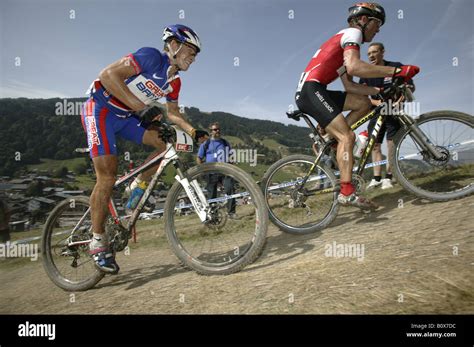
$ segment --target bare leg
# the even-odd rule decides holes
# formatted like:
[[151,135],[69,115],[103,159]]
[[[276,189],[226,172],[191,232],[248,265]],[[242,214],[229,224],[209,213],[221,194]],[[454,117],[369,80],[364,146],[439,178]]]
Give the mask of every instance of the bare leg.
[[[375,162],[381,161],[382,159],[381,144],[377,143],[374,146],[372,153],[372,161]],[[379,165],[373,167],[374,172],[374,176],[380,176],[381,174],[381,166]]]
[[117,157],[114,155],[105,155],[93,159],[94,166],[96,171],[97,180],[90,198],[91,210],[91,215],[93,232],[99,234],[104,234],[104,225],[108,211],[108,206],[111,196],[114,183],[115,183],[117,170]]
[[355,134],[349,127],[343,115],[339,114],[325,129],[326,131],[336,139],[338,143],[337,152],[337,159],[338,165],[340,172],[340,177],[342,182],[350,182],[352,178],[353,158],[353,149],[355,138]]
[[[143,144],[149,145],[155,147],[156,151],[149,155],[147,159],[148,160],[157,155],[163,152],[166,148],[165,144],[158,136],[157,131],[151,130],[146,130],[143,137]],[[138,178],[147,182],[150,182],[151,178],[156,171],[158,165],[156,165],[139,174]]]
[[[391,158],[394,150],[394,144],[393,140],[387,140],[388,154],[388,158]],[[387,163],[387,173],[390,174],[392,173],[390,159],[389,159]]]
[[347,122],[350,126],[356,122],[370,111],[371,105],[370,101],[367,96],[358,95],[352,94],[347,94],[344,106],[344,111],[351,110],[351,111],[346,118]]

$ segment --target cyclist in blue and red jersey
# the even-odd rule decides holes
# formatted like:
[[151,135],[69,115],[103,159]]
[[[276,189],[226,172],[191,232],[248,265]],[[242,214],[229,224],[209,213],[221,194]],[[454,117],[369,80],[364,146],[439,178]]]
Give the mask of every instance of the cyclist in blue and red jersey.
[[[151,145],[157,149],[154,155],[165,150],[165,143],[160,139],[157,131],[144,128],[141,124],[142,119],[161,119],[161,109],[152,104],[162,97],[166,97],[167,115],[169,120],[191,135],[196,141],[208,136],[207,132],[195,129],[179,113],[178,100],[181,84],[179,71],[186,71],[194,61],[201,48],[200,38],[190,27],[176,24],[166,27],[163,32],[164,52],[148,47],[141,48],[106,67],[92,84],[89,90],[90,97],[84,104],[81,114],[82,123],[86,133],[91,156],[96,172],[97,180],[90,198],[93,238],[90,244],[90,252],[98,268],[107,273],[117,273],[119,269],[105,232],[104,225],[108,211],[108,204],[116,178],[118,164],[117,159],[116,136],[141,144]],[[134,184],[135,190],[142,191],[157,168],[151,168],[138,176]],[[136,195],[132,189],[132,196]]]
[[[365,209],[370,209],[375,206],[371,201],[358,195],[352,183],[353,149],[356,134],[349,127],[370,110],[371,105],[368,95],[375,95],[381,91],[377,88],[363,85],[353,82],[352,76],[357,76],[363,78],[386,77],[402,77],[408,80],[420,71],[418,67],[409,65],[396,67],[373,65],[363,62],[360,58],[360,46],[365,42],[371,42],[385,21],[385,12],[383,7],[377,3],[367,2],[360,2],[349,8],[348,28],[342,30],[325,42],[317,51],[310,61],[300,79],[295,97],[298,108],[316,119],[323,134],[327,133],[337,140],[337,160],[340,172],[341,184],[341,190],[337,201],[344,206],[355,206]],[[337,77],[341,78],[346,92],[327,90],[327,86],[334,81]],[[347,110],[351,111],[346,118],[341,112]]]

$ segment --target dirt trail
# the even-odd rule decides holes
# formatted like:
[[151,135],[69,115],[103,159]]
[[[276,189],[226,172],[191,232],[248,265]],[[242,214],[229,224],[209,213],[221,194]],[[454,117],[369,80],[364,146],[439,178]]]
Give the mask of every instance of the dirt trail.
[[[295,236],[282,233],[271,225],[266,247],[260,259],[240,273],[227,276],[201,276],[182,267],[167,247],[131,250],[131,256],[119,255],[118,261],[122,269],[119,275],[106,277],[92,290],[76,294],[72,303],[71,294],[54,286],[45,273],[40,262],[30,262],[20,266],[8,266],[8,259],[0,262],[0,313],[125,313],[313,313],[317,314],[348,313],[474,313],[474,196],[451,202],[439,203],[422,202],[397,189],[393,193],[385,194],[376,200],[383,208],[368,217],[354,209],[343,209],[333,225],[321,233],[303,236]],[[326,257],[327,247],[335,244],[359,244],[364,246],[364,260],[348,257]],[[399,199],[403,199],[404,207],[399,209]]]

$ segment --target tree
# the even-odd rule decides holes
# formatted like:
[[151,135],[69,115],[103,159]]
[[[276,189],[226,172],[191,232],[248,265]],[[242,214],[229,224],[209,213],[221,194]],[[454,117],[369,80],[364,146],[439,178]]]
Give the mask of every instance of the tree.
[[44,185],[42,181],[38,180],[40,181],[34,181],[28,185],[26,192],[26,196],[42,196],[43,192]]
[[67,167],[63,167],[54,171],[53,176],[56,178],[64,178],[68,173],[68,169]]
[[73,167],[73,171],[78,175],[81,175],[86,174],[88,166],[87,164],[83,163],[78,163]]

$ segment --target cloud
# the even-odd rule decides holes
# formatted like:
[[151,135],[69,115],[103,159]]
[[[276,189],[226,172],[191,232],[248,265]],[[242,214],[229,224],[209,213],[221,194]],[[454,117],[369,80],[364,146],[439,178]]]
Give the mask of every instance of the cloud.
[[9,80],[0,86],[0,98],[17,98],[21,97],[32,98],[66,98],[70,96],[64,94],[64,93],[49,89],[35,87],[27,83],[22,82],[14,80]]

